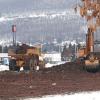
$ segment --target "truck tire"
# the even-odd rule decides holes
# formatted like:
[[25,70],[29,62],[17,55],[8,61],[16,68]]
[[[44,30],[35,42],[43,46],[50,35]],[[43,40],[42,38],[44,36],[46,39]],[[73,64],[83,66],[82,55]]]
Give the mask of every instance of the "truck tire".
[[13,69],[11,65],[9,65],[9,70],[12,71]]
[[25,66],[23,67],[24,71],[29,71],[30,70],[29,66]]
[[15,69],[16,64],[16,60],[15,59],[11,59],[9,62],[9,69],[10,71],[14,71]]
[[20,67],[19,66],[15,66],[15,67],[14,71],[18,71],[19,72],[20,71]]
[[9,62],[9,70],[12,71],[13,70],[12,61],[11,59]]
[[20,67],[18,66],[16,66],[16,60],[15,59],[11,59],[9,62],[9,70],[12,71],[20,71]]
[[29,63],[30,71],[37,70],[37,66],[39,66],[39,56],[37,55],[33,55],[30,59]]

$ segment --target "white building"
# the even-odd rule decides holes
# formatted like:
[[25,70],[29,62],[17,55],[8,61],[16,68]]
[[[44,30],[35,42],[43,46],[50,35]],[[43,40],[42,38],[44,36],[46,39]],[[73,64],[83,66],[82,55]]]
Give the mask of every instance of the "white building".
[[7,58],[8,57],[8,53],[0,53],[0,58]]
[[48,53],[44,54],[44,58],[46,65],[45,63],[45,68],[51,67],[65,63],[66,62],[62,62],[61,59],[61,53],[55,52],[50,52],[52,53]]
[[45,61],[50,62],[60,62],[61,60],[61,53],[53,52],[52,53],[48,53],[44,54],[44,57]]

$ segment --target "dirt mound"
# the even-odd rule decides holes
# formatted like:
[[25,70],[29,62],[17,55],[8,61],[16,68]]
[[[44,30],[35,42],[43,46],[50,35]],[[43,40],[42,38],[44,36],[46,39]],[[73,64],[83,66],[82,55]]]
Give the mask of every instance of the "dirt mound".
[[56,66],[55,66],[51,68],[40,70],[36,72],[35,71],[31,73],[19,72],[10,72],[8,71],[4,72],[0,72],[0,98],[3,100],[3,99],[7,100],[8,98],[25,97],[31,96],[34,97],[46,95],[66,93],[74,92],[87,91],[91,91],[100,90],[100,72],[94,73],[89,73],[87,72],[82,69],[83,64],[73,63],[67,63],[62,65]]

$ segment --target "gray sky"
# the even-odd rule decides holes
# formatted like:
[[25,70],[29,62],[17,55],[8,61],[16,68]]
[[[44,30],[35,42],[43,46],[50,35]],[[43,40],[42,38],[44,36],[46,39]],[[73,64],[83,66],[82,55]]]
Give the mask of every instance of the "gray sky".
[[76,5],[76,0],[0,0],[0,12],[7,12],[5,13],[14,12],[28,11],[35,10],[61,10],[66,9],[72,7],[75,3]]

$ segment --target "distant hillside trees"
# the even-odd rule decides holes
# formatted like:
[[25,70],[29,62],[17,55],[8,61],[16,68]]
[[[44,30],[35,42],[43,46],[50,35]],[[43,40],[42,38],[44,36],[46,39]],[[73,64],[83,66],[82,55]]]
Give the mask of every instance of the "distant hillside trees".
[[8,48],[9,47],[5,46],[3,48],[3,53],[8,53]]
[[0,54],[2,51],[2,46],[0,44]]
[[67,45],[65,45],[61,54],[61,57],[62,61],[67,61],[69,59],[73,59],[73,58],[75,55],[75,45],[71,45],[71,43],[68,48],[65,46]]
[[8,47],[6,46],[1,46],[0,44],[0,53],[8,53]]

